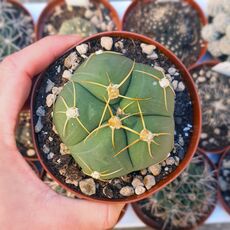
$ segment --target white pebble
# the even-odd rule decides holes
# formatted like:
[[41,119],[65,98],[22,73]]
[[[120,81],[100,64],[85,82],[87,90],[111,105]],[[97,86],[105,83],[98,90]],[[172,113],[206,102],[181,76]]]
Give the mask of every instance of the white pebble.
[[134,189],[133,188],[129,186],[124,186],[126,187],[121,188],[120,193],[122,195],[128,197],[128,196],[132,196],[134,193]]
[[132,186],[135,188],[139,186],[143,186],[144,185],[143,182],[139,179],[138,178],[134,178],[132,182]]
[[49,94],[46,98],[46,105],[49,107],[51,107],[55,101],[56,99],[56,95],[53,94]]
[[154,186],[156,184],[155,177],[150,175],[148,175],[144,177],[144,184],[147,190],[148,190]]
[[62,78],[69,80],[71,79],[72,75],[72,74],[69,70],[65,70],[62,75]]
[[104,49],[109,50],[111,50],[113,45],[113,39],[110,37],[102,37],[101,40],[101,45]]
[[142,53],[144,53],[148,55],[154,54],[153,53],[153,52],[156,48],[157,47],[153,45],[149,45],[147,44],[143,43],[140,45],[142,49]]
[[88,52],[88,45],[86,44],[83,44],[76,46],[76,49],[80,55],[85,54]]
[[156,164],[151,166],[147,169],[155,176],[158,176],[160,174],[161,170],[161,165],[160,164]]
[[136,195],[140,195],[144,193],[146,190],[143,186],[137,186],[135,189],[135,193]]
[[87,179],[86,179],[79,182],[79,185],[81,192],[85,194],[90,196],[96,193],[96,186],[94,180],[91,178]]

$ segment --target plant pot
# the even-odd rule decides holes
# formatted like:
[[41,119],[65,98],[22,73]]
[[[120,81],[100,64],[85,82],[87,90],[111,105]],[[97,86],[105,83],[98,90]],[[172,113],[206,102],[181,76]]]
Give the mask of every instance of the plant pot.
[[[26,8],[20,3],[16,1],[12,0],[7,0],[9,1],[4,1],[1,3],[2,7],[3,8],[1,12],[2,20],[3,25],[1,29],[1,36],[0,41],[1,45],[0,52],[0,61],[4,59],[7,56],[29,45],[34,42],[35,38],[34,29],[34,24],[32,16],[30,14]],[[7,13],[3,11],[7,6]],[[5,37],[7,40],[7,42],[4,42]]]
[[[165,229],[178,230],[189,230],[196,229],[204,223],[212,213],[214,211],[217,200],[217,178],[216,169],[214,165],[205,154],[198,153],[191,162],[187,169],[175,180],[172,182],[171,186],[166,187],[158,193],[141,201],[132,204],[133,209],[139,218],[147,225],[154,229],[161,230]],[[206,202],[212,202],[212,206],[208,207],[205,214],[203,210],[199,210],[199,208],[204,208]],[[209,173],[205,172],[207,166],[210,171]],[[196,220],[194,224],[190,222],[192,219]],[[200,183],[204,180],[203,184],[197,185],[195,183]],[[198,198],[198,202],[195,202],[196,197]],[[213,173],[212,178],[210,177],[211,173]],[[185,179],[187,174],[190,176]],[[207,194],[212,193],[212,196]],[[202,174],[199,174],[200,170]],[[203,191],[203,196],[201,196]]]
[[[189,70],[198,88],[203,106],[202,105],[203,115],[203,133],[202,131],[199,147],[202,152],[222,153],[230,144],[228,136],[229,130],[228,132],[229,125],[228,112],[229,104],[226,99],[229,98],[229,88],[230,82],[227,76],[220,74],[214,76],[213,73],[211,76],[209,70],[214,66],[220,62],[214,60],[214,61],[210,61],[200,64],[192,66]],[[211,78],[217,80],[211,82]],[[218,109],[218,105],[222,105],[220,109]],[[207,75],[210,75],[210,76],[209,79]],[[199,74],[202,73],[203,75]]]
[[[229,160],[230,159],[229,154],[230,156],[230,147],[228,148],[227,148],[225,152],[222,156],[219,162],[218,169],[219,188],[218,193],[218,200],[219,200],[226,211],[230,216],[230,202],[226,200],[225,196],[226,194],[229,194],[229,189],[227,191],[223,191],[224,187],[225,186],[227,185],[229,188],[229,182],[226,184],[226,180],[225,179],[228,178],[229,181],[229,175],[229,174],[228,175],[228,177],[227,177],[223,178],[223,170],[227,168],[223,167],[223,161],[227,159]],[[229,167],[228,168],[228,173],[229,173]],[[222,177],[223,179],[221,179]],[[224,194],[225,192],[225,195]]]
[[40,179],[42,178],[44,174],[44,170],[42,166],[39,161],[35,159],[34,160],[28,159],[30,160],[26,159],[26,161],[30,166],[35,173]]
[[229,43],[230,41],[228,25],[229,25],[229,16],[230,12],[229,5],[228,3],[224,1],[220,1],[216,2],[208,1],[207,4],[207,8],[208,24],[204,27],[202,31],[202,35],[203,39],[207,41],[208,45],[208,51],[212,57],[219,60],[220,62],[229,61],[230,55],[230,49]]
[[[174,149],[170,154],[172,164],[167,159],[167,168],[164,160],[162,170],[156,178],[148,170],[144,170],[128,174],[124,177],[102,182],[98,180],[93,180],[98,186],[97,194],[86,195],[81,192],[79,188],[65,182],[66,175],[71,171],[71,175],[75,174],[75,180],[80,174],[80,180],[86,178],[73,162],[72,157],[65,151],[61,147],[62,144],[54,132],[53,125],[51,117],[40,117],[36,116],[36,111],[41,105],[47,114],[51,114],[52,104],[48,99],[51,97],[47,95],[40,96],[44,93],[47,86],[47,79],[45,79],[45,73],[55,70],[57,64],[61,65],[68,60],[76,50],[76,46],[69,50],[44,72],[39,77],[33,89],[31,104],[33,135],[34,145],[39,158],[46,171],[50,174],[52,178],[60,184],[66,189],[71,191],[78,197],[99,202],[119,203],[117,202],[128,203],[133,202],[144,198],[160,190],[178,176],[188,164],[196,150],[201,129],[201,113],[198,95],[192,79],[187,70],[179,60],[169,51],[160,44],[144,36],[127,32],[109,32],[94,35],[77,43],[76,45],[87,44],[89,48],[93,41],[94,47],[83,56],[87,55],[101,49],[100,39],[102,43],[102,38],[110,36],[114,45],[111,50],[118,52],[123,52],[129,57],[136,58],[136,62],[142,62],[148,64],[158,64],[168,68],[175,65],[175,71],[174,81],[185,88],[175,87],[177,97],[175,114],[179,114],[180,119],[175,119],[177,133],[175,136],[176,142]],[[145,183],[148,183],[147,178],[152,180],[148,190],[140,195],[134,195],[131,183],[134,178],[138,177],[142,178],[148,174]],[[141,43],[151,44],[156,47],[155,55],[159,55],[158,61],[147,58],[145,53],[142,53]],[[55,83],[63,81],[62,84],[67,81],[61,76],[65,77],[64,67],[61,72],[53,77],[49,76],[50,80]],[[125,186],[130,192],[129,196],[120,190]],[[52,134],[52,138],[56,143],[52,143],[46,142]],[[66,169],[54,168],[62,164],[66,165]],[[44,151],[44,145],[49,147],[49,151]],[[186,126],[188,131],[183,131],[182,127]],[[42,133],[47,133],[48,136],[44,138]],[[154,187],[153,178],[157,182]],[[56,87],[51,94],[55,93]],[[60,147],[62,150],[62,156],[60,152]],[[189,122],[191,127],[187,127]],[[46,94],[50,94],[51,90]],[[54,151],[55,145],[57,149]]]
[[[204,13],[198,4],[194,0],[172,1],[164,2],[164,1],[157,3],[156,0],[133,0],[129,7],[127,9],[123,17],[122,24],[123,30],[139,33],[152,38],[171,50],[183,63],[187,67],[199,61],[206,52],[207,48],[207,43],[202,40],[201,35],[201,28],[208,23]],[[195,29],[200,27],[200,30],[195,31]],[[145,12],[147,15],[149,11],[149,15],[145,16]],[[187,6],[183,6],[183,4],[187,4]],[[196,37],[200,37],[199,41]]]
[[30,114],[30,110],[28,109],[24,110],[22,110],[22,111],[19,115],[19,117],[16,130],[16,135],[15,133],[16,139],[16,143],[19,151],[25,159],[29,161],[33,160],[37,160],[37,158],[35,150],[33,145],[32,136],[31,121]]
[[[108,0],[89,0],[93,3],[98,4],[98,3],[103,5],[104,7],[105,15],[110,18],[114,25],[107,28],[96,28],[93,24],[101,25],[102,25],[102,22],[95,22],[94,24],[90,21],[92,19],[87,17],[89,17],[90,16],[85,17],[85,8],[83,7],[77,7],[74,14],[74,10],[73,9],[72,14],[68,9],[67,4],[66,6],[65,0],[56,0],[49,2],[39,17],[36,32],[36,36],[38,40],[45,36],[50,35],[57,34],[59,29],[61,28],[61,23],[63,23],[62,18],[57,19],[61,21],[56,23],[58,24],[56,25],[52,25],[53,22],[54,24],[57,20],[55,18],[51,20],[52,15],[55,13],[55,9],[59,8],[60,11],[61,6],[65,12],[66,11],[64,16],[66,16],[68,20],[72,19],[73,17],[77,17],[77,16],[85,20],[79,23],[80,26],[84,24],[86,29],[83,30],[86,32],[80,32],[82,33],[77,32],[77,30],[73,32],[72,33],[78,34],[82,37],[86,37],[95,33],[106,31],[116,30],[120,30],[121,28],[121,23],[118,15],[116,11],[113,7],[109,2]],[[50,31],[52,31],[48,33],[45,28],[47,24],[50,24]],[[63,29],[61,33],[64,34],[69,33],[67,29]],[[79,28],[78,30],[81,31]]]

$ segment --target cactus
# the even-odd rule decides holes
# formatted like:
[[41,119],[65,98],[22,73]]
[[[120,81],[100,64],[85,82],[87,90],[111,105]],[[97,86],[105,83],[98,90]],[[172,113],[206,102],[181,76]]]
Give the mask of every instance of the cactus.
[[33,23],[31,17],[24,12],[24,11],[10,3],[4,2],[6,1],[1,1],[0,4],[0,61],[9,55],[32,43],[33,41],[34,36],[34,32]]
[[97,33],[97,29],[96,28],[91,22],[79,17],[75,17],[75,18],[68,20],[64,21],[61,26],[59,30],[59,34],[65,35],[72,34],[77,34],[81,36],[82,37],[86,37],[91,35]]
[[81,167],[84,173],[96,179],[104,180],[121,176],[147,167],[165,160],[172,149],[174,145],[174,102],[175,94],[169,81],[163,72],[147,65],[137,63],[119,53],[108,51],[91,55],[85,62],[80,65],[73,75],[71,79],[63,88],[54,105],[53,121],[59,135],[64,143],[69,149],[74,159]]
[[207,213],[215,206],[217,191],[217,181],[215,176],[215,172],[210,166],[206,159],[201,155],[200,155],[193,158],[190,164],[182,174],[174,181],[162,190],[152,196],[137,203],[144,213],[149,213],[149,216],[159,223],[162,223],[160,229],[175,229],[194,228],[199,222],[199,221],[206,217]]

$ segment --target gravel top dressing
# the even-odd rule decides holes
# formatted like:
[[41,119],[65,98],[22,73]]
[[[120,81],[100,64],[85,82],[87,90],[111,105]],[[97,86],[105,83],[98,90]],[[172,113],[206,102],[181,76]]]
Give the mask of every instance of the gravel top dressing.
[[64,3],[56,6],[44,19],[44,30],[42,33],[42,37],[49,35],[60,34],[78,34],[82,37],[86,37],[99,32],[116,30],[116,27],[111,17],[110,12],[103,4],[95,1],[85,1],[85,4],[81,5],[77,5],[77,0],[75,5],[68,5]]
[[197,11],[189,4],[184,1],[165,1],[155,0],[147,3],[144,1],[139,1],[131,11],[126,15],[123,26],[123,30],[134,32],[145,35],[157,41],[169,49],[178,57],[179,57],[186,66],[190,66],[198,60],[201,50],[204,45],[204,41],[201,37],[201,33],[202,23]]
[[[185,86],[180,73],[164,54],[162,54],[155,46],[143,44],[139,41],[125,38],[115,37],[102,37],[101,39],[97,38],[75,47],[69,51],[49,67],[41,79],[40,88],[35,91],[33,121],[35,125],[35,138],[42,155],[42,160],[46,166],[55,177],[69,188],[73,190],[97,199],[110,200],[123,199],[135,195],[139,195],[150,189],[169,174],[176,169],[185,156],[193,129],[193,111],[190,96]],[[58,95],[61,91],[63,87],[71,78],[74,72],[83,61],[89,58],[91,54],[100,55],[103,51],[116,52],[120,53],[129,58],[136,61],[136,63],[142,63],[159,69],[165,72],[166,77],[172,84],[176,95],[174,116],[175,120],[175,129],[174,138],[175,142],[173,150],[169,153],[167,159],[158,164],[139,171],[133,172],[127,175],[117,178],[109,180],[98,180],[84,174],[81,169],[75,162],[68,149],[61,141],[53,124],[53,105]]]
[[201,99],[202,109],[202,118],[203,122],[202,127],[202,132],[199,147],[208,151],[214,151],[223,149],[230,144],[230,118],[230,78],[222,74],[216,72],[212,70],[212,66],[204,65],[191,71],[191,74],[197,86],[199,94]]

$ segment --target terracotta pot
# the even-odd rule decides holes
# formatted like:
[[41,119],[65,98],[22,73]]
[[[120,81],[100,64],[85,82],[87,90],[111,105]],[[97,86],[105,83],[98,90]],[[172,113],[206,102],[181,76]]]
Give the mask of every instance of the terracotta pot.
[[[77,45],[105,36],[127,38],[140,41],[147,44],[151,44],[156,46],[175,66],[181,73],[183,77],[184,82],[190,94],[191,100],[193,104],[193,112],[195,115],[193,118],[193,132],[191,135],[191,139],[186,153],[184,158],[181,162],[179,166],[166,178],[162,180],[152,188],[143,194],[141,195],[134,195],[131,197],[113,200],[109,200],[96,199],[82,194],[82,193],[71,191],[77,195],[75,196],[89,200],[100,202],[117,203],[129,203],[137,201],[143,199],[148,196],[158,191],[175,179],[187,166],[192,158],[197,148],[199,140],[201,129],[201,109],[198,94],[196,88],[190,75],[186,68],[174,54],[170,51],[157,42],[147,37],[133,33],[127,32],[116,31],[112,32],[107,32],[93,35],[88,38],[84,39],[76,44]],[[42,164],[45,169],[53,178],[55,180],[65,188],[65,189],[70,190],[70,188],[68,187],[52,174],[50,169],[46,164],[42,154],[39,148],[34,129],[35,124],[32,118],[33,137],[34,145],[39,158]],[[43,76],[45,73],[44,71],[37,80],[33,89],[32,95],[31,106],[31,113],[34,114],[35,98],[36,94],[39,89]]]
[[[41,39],[43,37],[42,34],[43,33],[46,19],[49,18],[52,13],[53,13],[54,9],[56,6],[65,4],[65,0],[53,0],[48,3],[48,4],[44,9],[39,17],[36,29],[36,36],[37,40]],[[109,2],[108,0],[92,0],[96,2],[100,2],[110,11],[110,15],[112,20],[115,24],[117,28],[117,30],[121,30],[121,22],[120,20],[117,12]]]
[[[227,201],[225,201],[220,188],[220,184],[219,186],[218,193],[218,199],[223,207],[230,216],[230,206],[225,202]],[[230,154],[230,146],[229,146],[221,157],[221,158],[218,165],[218,179],[220,176],[220,169],[221,171],[223,161],[227,154]]]
[[[190,73],[195,70],[200,68],[204,66],[208,66],[212,67],[218,64],[220,62],[216,59],[214,60],[206,61],[199,64],[195,64],[190,67],[188,68],[190,69],[188,69]],[[225,147],[227,146],[220,148],[221,149],[210,150],[199,147],[198,148],[200,152],[205,153],[220,154],[222,154],[228,147],[229,146]]]
[[[203,11],[197,3],[196,1],[192,0],[181,0],[188,3],[193,8],[197,11],[200,18],[200,20],[203,26],[204,26],[209,23]],[[140,1],[143,1],[143,3],[147,4],[156,0],[132,0],[132,2],[126,10],[123,16],[122,21],[122,30],[124,30],[124,26],[127,19],[127,17],[137,5]],[[201,47],[200,53],[196,63],[200,61],[202,57],[206,54],[207,50],[207,46],[208,44],[205,40],[204,42],[204,46]]]
[[[162,229],[161,228],[158,223],[156,219],[156,221],[152,218],[150,218],[146,215],[142,211],[137,203],[133,203],[132,206],[135,212],[140,219],[147,225],[154,229],[158,230]],[[210,210],[205,217],[204,217],[198,222],[196,227],[191,227],[193,228],[188,227],[182,228],[172,228],[172,230],[193,230],[198,229],[198,227],[204,224],[204,223],[209,217],[213,212],[215,208],[215,206],[213,206]],[[216,167],[208,157],[206,154],[200,153],[197,151],[198,154],[201,154],[208,163],[213,170],[217,170],[216,169]],[[218,192],[216,194],[215,203],[216,205],[218,198]],[[215,171],[215,176],[217,179],[217,172]]]

